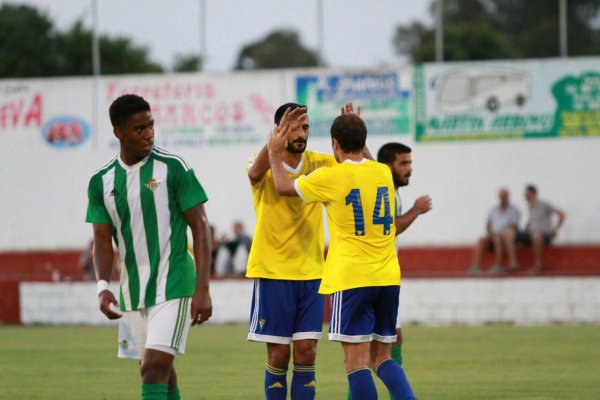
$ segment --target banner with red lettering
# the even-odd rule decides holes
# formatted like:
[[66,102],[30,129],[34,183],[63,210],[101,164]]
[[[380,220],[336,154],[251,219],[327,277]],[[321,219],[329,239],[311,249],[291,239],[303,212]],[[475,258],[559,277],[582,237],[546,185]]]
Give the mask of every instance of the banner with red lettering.
[[48,148],[69,148],[81,146],[89,140],[91,133],[92,99],[91,79],[41,79],[39,80],[12,80],[0,81],[0,144],[7,145],[27,144],[29,146],[44,146]]
[[[102,130],[111,132],[107,111],[112,101],[122,94],[134,93],[143,97],[150,103],[156,127],[156,142],[160,147],[189,146],[194,147],[216,145],[253,143],[263,142],[266,134],[271,129],[274,111],[281,101],[281,79],[279,73],[269,72],[257,73],[231,74],[201,74],[142,75],[127,77],[102,78],[99,93],[99,104],[100,126]],[[115,147],[117,142],[111,137],[110,141]]]

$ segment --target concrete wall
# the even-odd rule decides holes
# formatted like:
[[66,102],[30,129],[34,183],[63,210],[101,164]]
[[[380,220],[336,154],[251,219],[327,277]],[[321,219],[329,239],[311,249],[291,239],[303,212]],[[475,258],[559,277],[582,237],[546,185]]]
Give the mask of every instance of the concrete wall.
[[[141,91],[157,108],[157,140],[188,159],[208,193],[207,213],[219,234],[230,233],[233,220],[242,220],[251,232],[255,222],[249,183],[244,169],[249,155],[258,151],[266,140],[272,113],[277,105],[298,98],[296,84],[307,74],[341,75],[340,71],[289,70],[215,75],[199,74],[177,74],[149,76],[102,77],[98,83],[97,103],[94,109],[92,80],[87,78],[69,79],[0,81],[0,222],[0,251],[76,249],[85,247],[92,234],[91,227],[84,223],[87,183],[92,173],[119,152],[107,118],[107,108],[114,96],[127,91]],[[433,197],[434,209],[419,220],[400,241],[410,246],[467,245],[483,232],[487,211],[496,202],[497,189],[503,185],[510,189],[513,199],[523,212],[523,225],[527,215],[523,192],[525,184],[536,183],[541,196],[566,211],[568,218],[557,240],[559,244],[600,243],[600,136],[527,138],[522,139],[416,142],[412,121],[404,131],[394,135],[371,131],[367,144],[374,154],[385,141],[402,141],[413,147],[414,174],[410,185],[402,190],[404,207],[409,208],[416,197],[427,192]],[[99,131],[76,145],[59,145],[48,142],[49,123],[75,110],[81,110],[78,118],[91,122]],[[406,66],[372,73],[387,77],[392,69],[411,99],[412,67]],[[330,152],[330,140],[315,127],[308,145],[309,149]],[[363,115],[381,112],[382,105],[375,97],[363,102]],[[198,132],[191,135],[181,121],[171,121],[171,107],[175,116],[196,121]],[[334,104],[322,104],[309,110],[312,124],[323,118],[322,110]],[[185,85],[191,82],[197,97],[186,99]],[[598,59],[586,59],[586,65],[598,65]],[[341,100],[354,100],[340,92]],[[540,66],[562,61],[550,60]],[[412,106],[401,112],[408,113]]]
[[[477,325],[488,323],[542,324],[559,323],[600,323],[600,278],[560,278],[481,279],[408,279],[404,281],[401,299],[401,311],[404,324],[414,323],[432,325],[466,324]],[[21,320],[23,324],[43,323],[48,324],[112,324],[99,312],[94,283],[21,283],[20,294]],[[216,281],[211,284],[211,293],[213,301],[213,312],[212,323],[238,322],[247,324],[252,294],[252,280]]]

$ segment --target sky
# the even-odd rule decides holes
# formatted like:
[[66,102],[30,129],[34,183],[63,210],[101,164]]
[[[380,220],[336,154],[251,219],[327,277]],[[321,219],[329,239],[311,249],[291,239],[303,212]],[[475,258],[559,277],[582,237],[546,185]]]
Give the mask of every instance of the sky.
[[[205,0],[207,13],[206,34],[206,50],[207,58],[204,70],[217,72],[231,70],[242,47],[260,40],[273,30],[284,28],[296,30],[305,46],[314,50],[318,49],[317,16],[317,5],[323,3],[324,36],[324,57],[327,65],[333,67],[366,67],[404,64],[407,58],[394,54],[392,41],[396,26],[405,25],[417,20],[431,26],[432,20],[429,11],[431,0]],[[201,0],[98,0],[98,26],[101,34],[130,37],[136,44],[147,46],[150,50],[150,58],[158,62],[167,70],[171,68],[177,55],[198,54],[201,48],[200,11]],[[1,0],[0,3],[25,4],[34,6],[47,14],[59,30],[67,30],[77,19],[83,19],[85,26],[92,27],[92,0]]]

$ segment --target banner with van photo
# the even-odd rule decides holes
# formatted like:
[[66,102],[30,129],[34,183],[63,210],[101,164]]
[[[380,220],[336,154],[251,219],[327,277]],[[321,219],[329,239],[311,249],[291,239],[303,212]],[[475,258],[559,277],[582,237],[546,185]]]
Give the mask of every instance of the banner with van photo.
[[296,96],[299,103],[307,106],[310,117],[311,135],[323,137],[328,136],[332,121],[340,114],[340,108],[347,102],[353,102],[355,107],[361,105],[361,117],[365,120],[370,135],[407,135],[411,133],[411,102],[412,66],[398,69],[349,70],[316,70],[308,72],[304,71],[297,74],[294,79]]
[[578,58],[569,60],[555,59],[548,60],[437,64],[426,64],[415,69],[415,79],[416,141],[503,139],[578,136],[600,136],[600,58]]

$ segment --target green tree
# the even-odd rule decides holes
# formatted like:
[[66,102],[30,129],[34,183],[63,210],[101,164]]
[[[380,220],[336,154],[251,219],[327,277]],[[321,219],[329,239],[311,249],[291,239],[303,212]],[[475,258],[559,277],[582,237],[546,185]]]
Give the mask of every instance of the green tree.
[[[554,57],[559,56],[559,28],[558,24],[559,0],[443,0],[444,10],[444,60],[478,60],[508,58]],[[600,54],[600,30],[597,25],[600,7],[600,0],[568,0],[568,51],[570,56]],[[414,21],[411,25],[397,27],[393,41],[394,48],[398,54],[408,54],[416,62],[434,61],[435,57],[434,46],[434,29]],[[435,10],[435,2],[431,2],[431,15]]]
[[236,70],[246,70],[276,68],[305,67],[313,67],[319,65],[319,61],[316,52],[310,50],[303,46],[297,33],[289,30],[279,30],[271,33],[261,40],[247,45],[243,47],[238,56],[235,67]]
[[51,71],[56,70],[57,64],[53,25],[47,16],[36,9],[28,6],[20,6],[8,4],[3,4],[0,9],[0,77],[21,77],[30,76],[34,77],[45,76]]
[[186,55],[176,55],[175,62],[173,68],[174,72],[194,72],[202,70],[203,62],[202,57],[196,54],[190,54]]
[[[102,34],[99,38],[100,58],[100,67],[102,75],[134,73],[155,73],[164,71],[160,65],[149,60],[149,52],[146,47],[135,45],[130,39],[123,37],[111,38]],[[56,39],[60,64],[60,68],[56,75],[89,75],[93,73],[92,62],[92,50],[91,45],[92,31],[84,27],[82,21],[77,21],[67,32],[57,34]]]
[[[0,77],[80,76],[92,74],[92,55],[91,42],[92,34],[90,29],[85,28],[82,21],[75,22],[71,28],[64,32],[58,32],[54,29],[52,21],[33,7],[4,4],[0,8],[0,70]],[[103,34],[99,39],[102,74],[149,73],[164,71],[162,67],[149,59],[149,53],[146,47],[135,45],[130,39],[122,37],[111,38]]]

